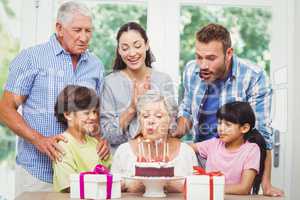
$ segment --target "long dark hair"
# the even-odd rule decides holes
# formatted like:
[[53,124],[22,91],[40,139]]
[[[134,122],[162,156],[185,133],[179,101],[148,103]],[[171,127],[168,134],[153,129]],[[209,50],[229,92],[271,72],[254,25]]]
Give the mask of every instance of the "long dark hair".
[[[116,37],[117,43],[117,47],[115,53],[115,58],[113,66],[113,71],[125,69],[126,67],[126,65],[120,55],[118,51],[119,40],[121,36],[124,32],[129,32],[127,31],[133,30],[139,33],[144,40],[145,44],[148,42],[148,38],[146,32],[142,27],[141,25],[135,22],[129,22],[121,26],[118,32]],[[151,64],[152,64],[153,61],[155,61],[154,57],[150,49],[150,47],[146,52],[145,65],[148,67],[152,68]]]
[[222,106],[217,112],[217,118],[222,120],[223,119],[232,123],[243,125],[247,123],[251,126],[250,127],[249,131],[245,134],[244,135],[244,140],[246,140],[252,143],[256,143],[259,146],[260,150],[260,169],[254,180],[252,190],[252,194],[258,194],[259,188],[261,183],[265,165],[264,165],[266,157],[266,143],[263,137],[255,127],[255,115],[249,103],[247,102],[243,102],[238,101],[234,102],[228,103]]

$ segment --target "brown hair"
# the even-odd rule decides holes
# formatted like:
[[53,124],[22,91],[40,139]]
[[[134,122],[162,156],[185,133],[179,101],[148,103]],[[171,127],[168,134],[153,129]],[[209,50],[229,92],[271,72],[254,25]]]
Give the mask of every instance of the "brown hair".
[[[143,29],[141,25],[135,22],[129,22],[121,26],[117,34],[116,39],[118,44],[117,45],[119,44],[119,40],[121,36],[124,32],[129,32],[127,31],[133,30],[139,33],[144,40],[145,41],[145,45],[148,41],[148,37],[145,30]],[[126,65],[120,55],[118,51],[118,46],[116,49],[115,55],[116,53],[115,58],[113,66],[113,69],[114,71],[124,69],[126,68]],[[153,61],[155,61],[154,57],[150,49],[150,47],[146,52],[146,57],[145,62],[146,66],[152,68],[151,64],[152,64]]]
[[224,54],[226,54],[226,50],[229,48],[231,48],[231,39],[229,31],[224,27],[222,25],[216,24],[210,23],[212,24],[209,24],[204,27],[196,33],[196,38],[199,42],[206,43],[206,44],[212,41],[219,41],[222,43],[223,47]]
[[57,99],[54,110],[57,120],[65,125],[67,125],[67,121],[64,115],[65,112],[75,112],[94,108],[99,109],[100,103],[100,102],[99,98],[94,90],[83,86],[69,85],[68,85],[61,91],[57,98]]

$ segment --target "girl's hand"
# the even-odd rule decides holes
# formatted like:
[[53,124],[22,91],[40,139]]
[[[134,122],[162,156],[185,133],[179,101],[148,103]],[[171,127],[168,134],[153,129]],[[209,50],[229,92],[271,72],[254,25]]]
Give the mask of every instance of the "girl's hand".
[[97,153],[100,159],[103,160],[107,160],[110,156],[110,146],[107,140],[102,138],[97,138],[98,142],[96,149],[97,147]]
[[263,195],[267,196],[280,197],[284,196],[284,192],[281,190],[271,185],[264,185],[262,184],[263,191]]

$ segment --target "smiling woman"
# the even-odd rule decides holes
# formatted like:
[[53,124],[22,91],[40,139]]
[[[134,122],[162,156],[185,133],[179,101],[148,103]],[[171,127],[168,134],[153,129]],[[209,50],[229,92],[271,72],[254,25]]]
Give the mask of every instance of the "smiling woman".
[[[159,91],[164,97],[168,98],[172,105],[176,108],[177,104],[175,95],[173,82],[169,75],[152,69],[153,56],[150,50],[148,38],[144,29],[138,23],[132,22],[122,25],[117,34],[117,45],[115,61],[113,66],[114,72],[108,75],[105,80],[102,96],[101,113],[101,124],[102,132],[114,148],[134,137],[139,133],[139,123],[136,117],[136,109],[137,98],[145,93],[148,89]],[[175,129],[174,125],[175,123],[171,123],[172,127],[170,129],[171,131]],[[173,119],[175,122],[175,116]]]

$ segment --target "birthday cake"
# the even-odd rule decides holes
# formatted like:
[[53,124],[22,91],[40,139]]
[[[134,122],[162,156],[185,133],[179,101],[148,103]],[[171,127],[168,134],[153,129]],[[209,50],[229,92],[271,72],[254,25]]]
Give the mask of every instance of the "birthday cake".
[[[174,175],[174,164],[170,162],[169,161],[169,144],[165,141],[155,141],[152,143],[148,141],[141,141],[138,145],[138,154],[137,161],[135,164],[135,176],[152,177],[173,177]],[[161,156],[158,152],[162,152]]]
[[135,176],[154,177],[173,177],[174,175],[174,165],[170,163],[162,162],[137,162],[135,165]]

